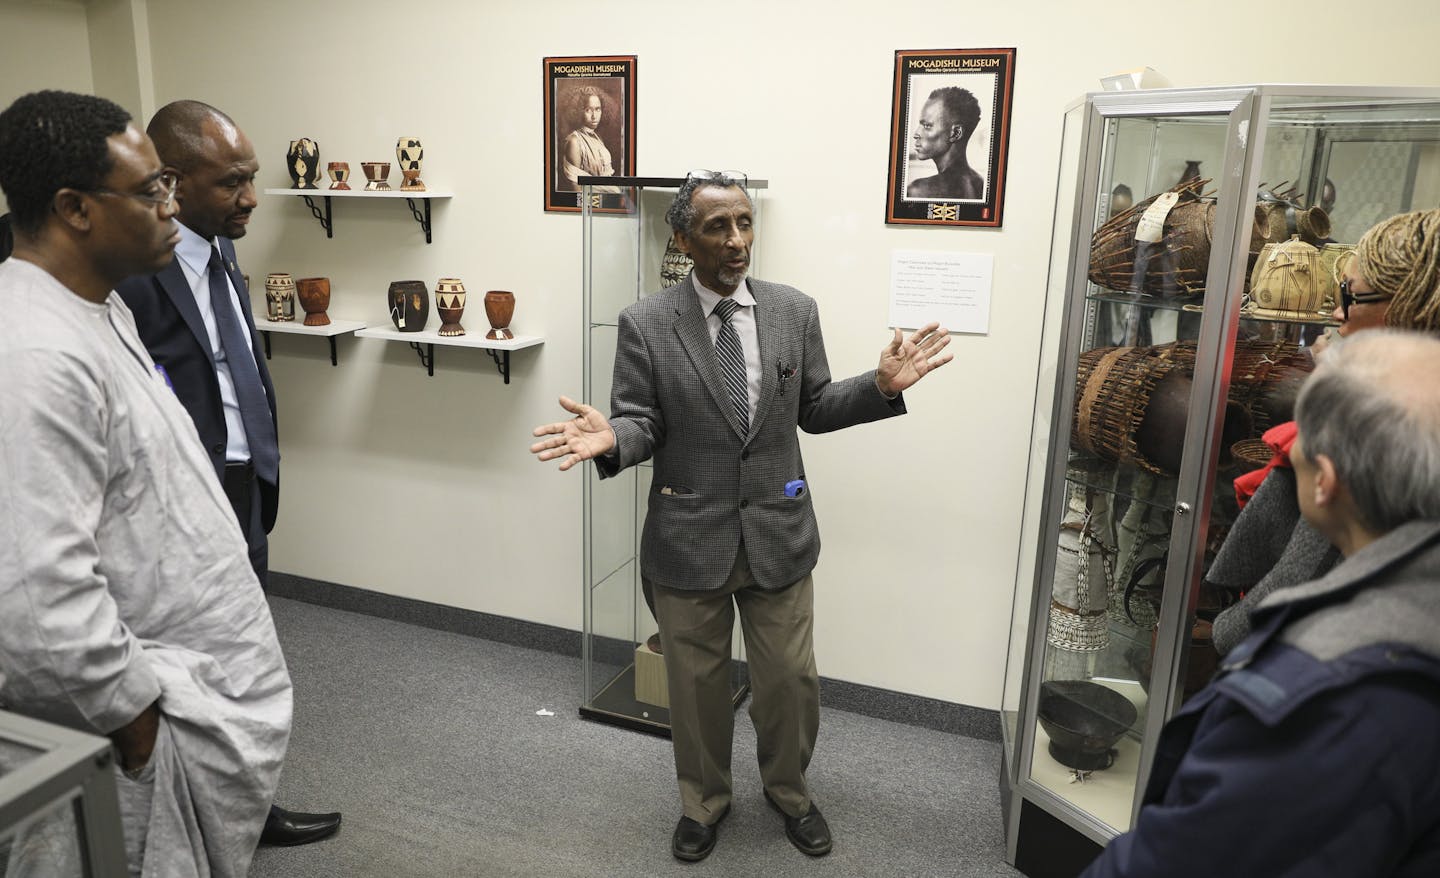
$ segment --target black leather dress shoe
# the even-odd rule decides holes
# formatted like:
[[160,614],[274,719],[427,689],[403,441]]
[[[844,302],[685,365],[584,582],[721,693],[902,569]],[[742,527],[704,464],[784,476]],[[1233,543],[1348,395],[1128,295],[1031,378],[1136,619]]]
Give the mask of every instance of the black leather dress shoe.
[[785,813],[766,790],[765,797],[769,804],[782,814],[787,837],[796,848],[807,855],[815,857],[824,856],[831,851],[833,844],[831,833],[827,822],[815,804],[811,802],[807,813],[799,817],[793,817]]
[[677,824],[672,839],[672,853],[678,859],[690,862],[700,861],[707,857],[714,849],[718,835],[718,825],[728,814],[729,806],[727,805],[715,822],[707,826],[683,815]]
[[333,835],[338,831],[341,821],[341,814],[337,812],[319,814],[288,811],[272,804],[260,838],[262,844],[278,846],[295,846],[311,843]]

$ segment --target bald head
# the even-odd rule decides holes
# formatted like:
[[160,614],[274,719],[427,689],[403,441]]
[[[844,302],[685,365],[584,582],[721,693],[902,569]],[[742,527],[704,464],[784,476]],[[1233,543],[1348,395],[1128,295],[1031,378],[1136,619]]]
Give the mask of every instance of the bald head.
[[167,104],[154,115],[147,130],[163,163],[177,172],[176,202],[179,206],[178,221],[207,241],[216,237],[240,238],[246,234],[251,213],[257,204],[254,183],[259,167],[252,144],[229,116],[208,104],[190,99]]
[[221,110],[199,101],[191,100],[179,100],[162,107],[151,119],[147,131],[161,159],[166,165],[182,172],[189,171],[207,154],[207,137],[238,130],[232,119]]

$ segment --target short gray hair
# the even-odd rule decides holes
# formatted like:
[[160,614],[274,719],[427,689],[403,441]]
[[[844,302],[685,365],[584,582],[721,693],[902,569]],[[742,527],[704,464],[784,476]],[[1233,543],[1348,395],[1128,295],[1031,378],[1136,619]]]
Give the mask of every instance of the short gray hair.
[[745,187],[740,181],[720,172],[712,172],[712,176],[708,178],[698,176],[693,173],[682,183],[666,213],[665,217],[673,232],[689,234],[693,229],[696,218],[696,213],[693,203],[693,194],[702,187],[713,186],[728,188],[733,186],[739,188],[749,203],[750,199]]
[[1440,519],[1440,340],[1423,333],[1374,329],[1361,332],[1327,351],[1301,391],[1295,409],[1304,454],[1313,460],[1318,454],[1330,458],[1356,504],[1360,523],[1381,534],[1413,520]]

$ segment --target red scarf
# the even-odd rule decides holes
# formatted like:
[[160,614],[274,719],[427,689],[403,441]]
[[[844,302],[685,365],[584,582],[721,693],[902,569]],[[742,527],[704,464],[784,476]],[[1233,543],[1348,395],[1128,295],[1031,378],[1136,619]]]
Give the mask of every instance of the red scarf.
[[1280,466],[1290,467],[1289,453],[1297,437],[1298,431],[1294,420],[1276,426],[1264,433],[1261,439],[1274,450],[1274,454],[1265,466],[1234,479],[1234,486],[1238,504],[1242,509],[1274,467]]

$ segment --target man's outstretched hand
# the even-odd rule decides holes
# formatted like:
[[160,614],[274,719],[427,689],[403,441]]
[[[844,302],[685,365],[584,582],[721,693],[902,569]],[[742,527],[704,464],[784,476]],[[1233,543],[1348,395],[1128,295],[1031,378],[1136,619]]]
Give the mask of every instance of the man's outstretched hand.
[[529,447],[541,462],[562,458],[559,469],[564,471],[583,461],[603,455],[615,446],[615,435],[606,418],[595,408],[561,396],[558,401],[562,407],[576,416],[568,420],[539,426],[533,432],[534,437],[545,437]]
[[906,339],[899,328],[895,328],[893,340],[881,353],[876,380],[877,386],[887,396],[893,397],[912,386],[927,374],[951,361],[953,353],[941,353],[950,341],[949,331],[932,322],[914,332]]

